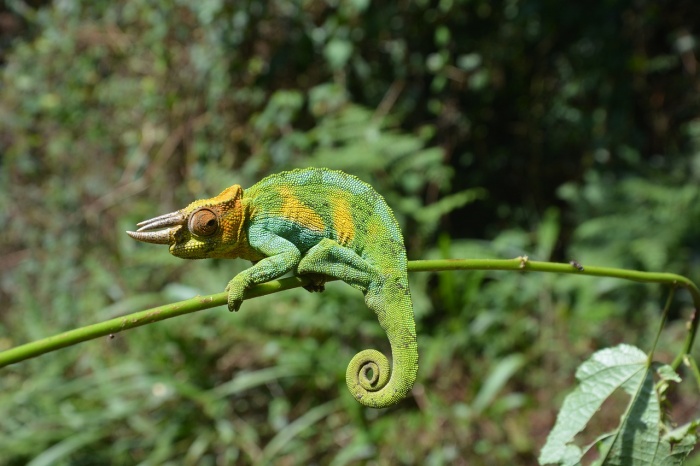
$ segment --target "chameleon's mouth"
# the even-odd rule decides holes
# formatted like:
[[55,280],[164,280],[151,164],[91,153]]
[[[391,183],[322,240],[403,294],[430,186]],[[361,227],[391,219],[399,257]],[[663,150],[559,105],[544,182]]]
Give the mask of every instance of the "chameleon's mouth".
[[180,211],[176,211],[147,220],[141,222],[136,225],[140,228],[135,232],[131,231],[125,231],[129,236],[139,241],[155,244],[170,244],[171,234],[181,225],[185,224],[186,218],[184,214]]

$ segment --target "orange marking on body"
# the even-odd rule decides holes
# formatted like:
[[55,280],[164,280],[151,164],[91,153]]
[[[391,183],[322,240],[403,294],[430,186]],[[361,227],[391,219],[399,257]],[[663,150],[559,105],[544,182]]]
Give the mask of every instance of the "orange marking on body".
[[311,230],[323,232],[325,228],[325,224],[321,216],[310,207],[301,202],[288,187],[280,187],[279,189],[282,200],[282,216],[299,224]]
[[342,245],[347,245],[353,240],[355,232],[355,227],[351,212],[351,207],[346,197],[339,196],[339,197],[334,198],[333,212],[333,222],[337,237],[337,241]]

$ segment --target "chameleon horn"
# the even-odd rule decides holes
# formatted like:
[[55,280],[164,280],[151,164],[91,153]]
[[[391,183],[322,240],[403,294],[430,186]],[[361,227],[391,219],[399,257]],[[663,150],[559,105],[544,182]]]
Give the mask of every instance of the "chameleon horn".
[[152,232],[138,232],[126,231],[127,234],[134,239],[140,241],[155,244],[170,244],[170,233],[172,229],[168,229]]
[[[169,213],[147,220],[141,222],[136,225],[140,228],[135,232],[129,231],[125,232],[131,237],[139,241],[155,244],[170,244],[170,238],[173,227],[184,224],[186,220],[185,215],[179,211]],[[159,229],[164,228],[167,229],[156,231],[150,231]]]
[[152,230],[165,227],[171,227],[177,225],[185,224],[185,215],[178,211],[167,214],[163,215],[147,220],[141,222],[137,224],[139,232],[144,231]]

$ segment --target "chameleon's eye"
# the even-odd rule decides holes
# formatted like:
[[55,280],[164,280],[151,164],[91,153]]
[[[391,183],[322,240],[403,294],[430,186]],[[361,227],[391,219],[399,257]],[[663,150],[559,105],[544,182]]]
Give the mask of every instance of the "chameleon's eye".
[[188,224],[189,230],[195,235],[203,237],[209,236],[215,233],[218,229],[218,218],[215,212],[207,208],[200,208],[191,215]]

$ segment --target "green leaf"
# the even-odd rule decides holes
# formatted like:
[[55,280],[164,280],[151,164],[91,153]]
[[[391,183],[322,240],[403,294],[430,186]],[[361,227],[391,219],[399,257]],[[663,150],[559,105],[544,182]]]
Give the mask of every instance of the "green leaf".
[[475,414],[481,414],[487,407],[491,405],[500,391],[515,373],[520,370],[525,362],[525,359],[522,354],[513,354],[502,359],[491,372],[484,382],[472,404],[472,408]]
[[262,458],[260,462],[264,464],[272,459],[291,441],[298,436],[304,431],[331,414],[338,409],[338,402],[334,400],[311,409],[290,424],[271,439],[262,452]]
[[353,44],[347,40],[337,39],[333,39],[324,47],[324,55],[328,63],[332,69],[337,70],[345,66],[352,54],[353,48]]
[[75,451],[93,442],[104,433],[100,431],[87,431],[71,436],[64,439],[47,449],[28,463],[28,466],[49,466],[67,458]]
[[471,188],[452,194],[446,196],[416,213],[415,217],[422,223],[434,223],[438,221],[441,216],[445,215],[454,210],[462,207],[477,200],[482,199],[486,197],[486,191],[482,188]]
[[213,390],[217,397],[225,397],[240,393],[255,387],[269,383],[284,377],[291,377],[299,375],[299,371],[294,368],[288,367],[277,366],[249,372],[245,372],[238,375],[230,381],[220,385]]
[[[597,352],[579,367],[576,376],[580,384],[565,400],[556,422],[539,457],[540,464],[574,465],[579,463],[586,451],[605,438],[600,458],[596,464],[609,465],[670,465],[681,464],[696,442],[694,427],[671,439],[661,436],[661,413],[659,397],[655,389],[652,367],[659,366],[650,364],[647,355],[637,348],[625,344]],[[620,387],[632,397],[618,427],[610,435],[603,435],[583,449],[574,443],[575,436],[582,431],[607,398]],[[676,380],[668,366],[661,366],[659,372],[664,380]]]

